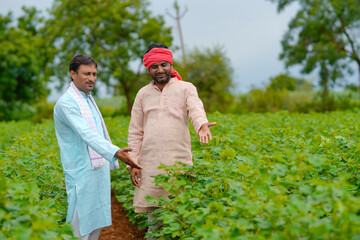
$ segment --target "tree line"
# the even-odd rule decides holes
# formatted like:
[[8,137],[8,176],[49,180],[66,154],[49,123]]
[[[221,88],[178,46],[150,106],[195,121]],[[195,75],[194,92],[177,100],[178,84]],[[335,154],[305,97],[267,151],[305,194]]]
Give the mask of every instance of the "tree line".
[[[23,8],[23,14],[15,20],[10,12],[0,18],[0,119],[8,120],[13,118],[12,111],[21,109],[26,104],[44,102],[49,92],[47,85],[51,81],[57,82],[59,89],[69,82],[67,64],[75,54],[88,54],[98,61],[99,81],[104,83],[116,93],[125,97],[127,112],[130,112],[134,97],[139,88],[149,80],[142,65],[142,57],[148,45],[154,41],[164,43],[174,50],[171,27],[166,27],[163,16],[153,15],[149,9],[149,2],[145,0],[111,0],[107,1],[97,0],[88,1],[54,0],[51,8],[44,14],[35,8]],[[300,65],[304,74],[318,72],[319,84],[322,88],[322,99],[325,105],[329,103],[329,88],[335,84],[343,82],[347,75],[356,73],[356,65],[360,83],[360,0],[269,0],[277,4],[279,13],[293,3],[298,4],[298,11],[289,24],[288,30],[283,37],[280,58],[288,68],[295,65]],[[192,82],[197,86],[207,111],[219,111],[226,112],[233,111],[231,104],[237,101],[237,96],[231,92],[234,84],[231,63],[221,45],[205,49],[193,49],[187,56],[187,62],[175,62],[174,67],[178,69],[184,79]],[[290,76],[280,74],[276,78],[285,85],[294,85],[294,79]],[[271,80],[269,86],[275,82]]]
[[356,66],[358,74],[360,87],[360,0],[270,0],[277,3],[278,12],[282,12],[293,3],[299,4],[299,9],[288,25],[288,29],[281,42],[283,50],[280,57],[284,62],[287,67],[297,65],[301,65],[303,73],[308,74],[317,71],[319,76],[319,83],[323,90],[323,98],[325,102],[329,94],[329,87],[344,79],[348,75],[352,75],[356,69],[354,70],[352,64]]

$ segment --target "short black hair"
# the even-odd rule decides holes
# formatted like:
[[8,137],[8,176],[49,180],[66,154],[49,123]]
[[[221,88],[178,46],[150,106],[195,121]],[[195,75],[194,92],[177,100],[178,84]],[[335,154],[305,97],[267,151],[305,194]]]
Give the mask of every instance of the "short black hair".
[[76,72],[77,74],[79,67],[80,69],[80,65],[95,65],[96,69],[97,68],[97,64],[95,60],[88,56],[82,55],[77,55],[70,61],[69,68],[69,73],[72,70]]
[[146,50],[145,54],[149,52],[151,49],[156,48],[167,48],[165,49],[169,48],[164,44],[160,43],[153,43],[149,45],[147,51]]

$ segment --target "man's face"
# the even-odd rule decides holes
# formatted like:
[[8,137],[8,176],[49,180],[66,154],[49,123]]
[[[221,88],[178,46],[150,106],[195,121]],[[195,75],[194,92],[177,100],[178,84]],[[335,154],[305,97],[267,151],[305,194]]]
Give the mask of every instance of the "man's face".
[[88,93],[94,89],[94,85],[97,79],[97,70],[96,66],[92,64],[93,65],[80,65],[79,69],[78,70],[76,74],[76,72],[72,70],[70,71],[70,75],[73,80],[75,86],[81,91],[85,92],[86,96]]
[[165,61],[160,61],[162,62],[155,63],[149,67],[149,73],[152,78],[156,82],[161,84],[169,81],[171,77],[171,67],[172,67],[170,63]]

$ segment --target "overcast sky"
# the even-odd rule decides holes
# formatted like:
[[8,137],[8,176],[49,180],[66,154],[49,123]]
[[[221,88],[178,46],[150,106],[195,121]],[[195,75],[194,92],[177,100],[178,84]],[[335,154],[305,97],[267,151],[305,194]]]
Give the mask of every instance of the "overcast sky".
[[[276,75],[285,70],[282,63],[278,59],[281,48],[280,40],[286,30],[289,21],[296,11],[296,4],[279,15],[276,9],[276,5],[267,0],[179,0],[179,4],[182,10],[187,10],[181,21],[186,51],[191,51],[195,46],[199,48],[212,47],[218,44],[224,47],[227,56],[230,60],[235,73],[234,78],[237,84],[237,89],[243,92],[248,91],[251,85],[260,86],[271,77]],[[170,26],[174,26],[174,38],[176,44],[180,46],[179,36],[176,25],[176,21],[165,12],[169,12],[175,15],[175,11],[173,7],[173,1],[167,0],[152,0],[151,10],[155,13],[165,15],[166,23]]]
[[[269,81],[269,78],[277,75],[285,70],[283,62],[280,61],[278,57],[281,51],[281,44],[280,42],[290,20],[295,14],[298,6],[294,4],[281,13],[277,13],[276,5],[267,0],[178,0],[181,12],[187,9],[181,21],[182,28],[186,51],[189,52],[195,47],[202,49],[219,45],[223,46],[226,55],[230,60],[234,71],[234,78],[238,92],[246,92],[253,86],[262,86]],[[176,22],[167,12],[175,15],[175,11],[173,7],[174,0],[150,0],[150,10],[155,14],[159,14],[164,15],[167,26],[173,26],[174,43],[180,47],[178,30],[176,26]],[[30,1],[26,0],[1,0],[0,14],[4,14],[11,10],[15,17],[21,15],[21,5],[32,5],[39,9],[44,10],[51,7],[53,0],[34,0]],[[294,67],[291,72],[294,76],[299,77],[298,68]],[[180,49],[174,56],[180,60],[181,54]]]

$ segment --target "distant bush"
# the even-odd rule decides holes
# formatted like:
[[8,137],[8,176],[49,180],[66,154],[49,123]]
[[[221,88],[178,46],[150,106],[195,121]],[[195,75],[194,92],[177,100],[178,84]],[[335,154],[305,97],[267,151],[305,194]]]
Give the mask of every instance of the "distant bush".
[[323,112],[339,110],[351,110],[360,108],[360,99],[358,89],[357,87],[351,86],[340,92],[330,92],[325,99],[321,90],[313,90],[313,86],[310,81],[303,79],[295,78],[286,73],[282,73],[270,79],[269,84],[263,89],[253,89],[247,93],[236,96],[229,109],[229,113],[244,113],[255,112],[259,113],[268,112],[276,112],[284,110],[291,112],[300,112],[304,113],[313,112]]
[[[40,122],[45,119],[53,119],[53,109],[56,103],[54,102],[48,102],[44,99],[33,105],[30,104],[17,102],[14,105],[12,109],[7,109],[5,105],[0,100],[0,121],[9,121],[13,120],[17,121],[24,120],[30,120],[36,123]],[[122,115],[127,115],[127,108],[125,98],[121,96],[115,97],[95,100],[103,117],[112,117]]]
[[103,117],[112,117],[122,115],[127,115],[127,108],[126,101],[125,97],[121,96],[117,96],[115,97],[99,99],[95,99],[96,102]]
[[[213,101],[212,106],[207,112],[220,112],[240,114],[254,112],[259,113],[272,112],[276,112],[284,110],[291,112],[300,112],[304,113],[313,112],[321,112],[339,110],[348,110],[360,108],[360,101],[358,96],[358,92],[347,90],[340,92],[332,92],[325,103],[321,97],[321,93],[316,91],[306,91],[300,90],[290,91],[286,88],[277,88],[274,84],[262,89],[253,89],[245,94],[238,95],[224,94],[221,102]],[[7,110],[3,108],[0,101],[0,121],[21,120],[30,120],[36,123],[43,121],[45,119],[53,119],[53,110],[55,103],[50,103],[45,100],[43,100],[34,105],[26,104],[16,104],[12,111]],[[125,98],[120,96],[95,100],[103,117],[111,117],[128,115]],[[205,105],[204,97],[202,99]],[[228,103],[225,104],[223,100]]]
[[287,73],[282,73],[274,77],[270,78],[270,83],[267,88],[270,88],[274,90],[283,90],[285,89],[291,91],[297,91],[295,90],[304,91],[310,91],[314,88],[313,87],[312,83],[304,79],[296,78],[291,76]]
[[36,122],[40,122],[44,119],[52,119],[53,117],[53,109],[55,105],[55,103],[49,103],[45,101],[42,101],[35,105],[36,109],[36,112],[32,118],[33,121]]
[[183,80],[193,83],[197,88],[198,94],[202,101],[205,109],[208,112],[213,112],[217,111],[225,113],[229,111],[228,108],[233,101],[233,95],[231,94],[231,90],[234,84],[232,79],[233,71],[229,60],[222,46],[216,46],[213,48],[207,48],[203,49],[195,48],[191,52],[187,57],[186,64],[182,66],[176,66],[177,70],[181,73]]
[[7,107],[7,104],[0,100],[0,121],[19,120],[26,120],[31,119],[34,115],[36,111],[35,107],[27,103],[15,102],[13,104],[11,108],[11,109]]
[[340,110],[348,110],[360,108],[360,101],[355,99],[351,94],[332,93],[324,103],[319,92],[313,91],[289,91],[285,89],[279,90],[275,90],[271,87],[266,89],[252,89],[249,93],[236,96],[235,100],[231,106],[229,112],[234,113],[246,113],[255,112],[259,113],[268,112],[277,112],[282,110],[286,110],[290,112],[301,112],[306,113],[314,111],[315,112],[322,112]]

